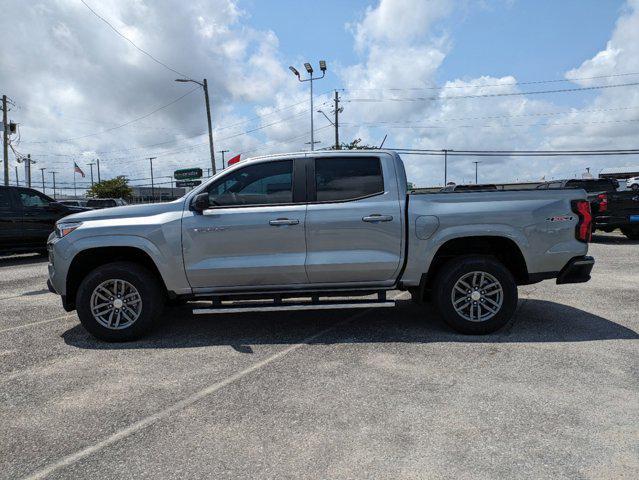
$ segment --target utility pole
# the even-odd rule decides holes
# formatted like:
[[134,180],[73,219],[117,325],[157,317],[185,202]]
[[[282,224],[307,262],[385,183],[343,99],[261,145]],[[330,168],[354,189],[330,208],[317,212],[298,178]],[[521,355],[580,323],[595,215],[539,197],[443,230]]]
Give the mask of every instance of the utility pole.
[[40,170],[41,170],[42,184],[42,193],[45,194],[46,194],[45,184],[44,171],[45,169],[46,171],[46,167],[41,167]]
[[16,164],[15,168],[16,184],[16,186],[19,186],[18,169],[18,167]]
[[96,158],[97,170],[98,183],[102,182],[101,181],[100,172],[100,163],[98,158]]
[[475,184],[478,184],[478,164],[482,162],[480,161],[475,161],[473,162],[475,165]]
[[202,82],[197,81],[189,78],[182,78],[180,79],[175,79],[176,82],[186,83],[189,82],[195,83],[199,85],[203,88],[204,93],[208,127],[209,143],[211,164],[211,168],[214,176],[216,173],[216,169],[214,151],[214,147],[212,131],[212,124],[211,117],[209,96],[207,79],[205,77]]
[[27,156],[25,167],[25,168],[27,187],[31,188],[31,164],[36,162],[31,160],[31,157],[29,153]]
[[221,153],[222,157],[222,169],[225,169],[225,159],[224,154],[227,152],[229,152],[229,150],[220,150],[219,153]]
[[90,170],[91,186],[95,185],[94,184],[93,170],[93,166],[96,164],[92,162],[87,165],[90,166]]
[[53,195],[54,201],[56,198],[56,185],[55,176],[57,172],[53,171],[54,172],[49,172],[52,174],[53,180]]
[[3,149],[4,181],[4,185],[7,186],[9,185],[9,175],[8,152],[8,146],[9,128],[7,118],[7,96],[3,94],[2,99],[3,121]]
[[154,182],[153,171],[153,160],[157,158],[158,157],[149,157],[151,174],[151,180],[152,200],[151,204],[152,203],[155,201]]
[[305,79],[301,79],[300,74],[294,67],[290,66],[289,68],[297,78],[301,82],[310,81],[310,112],[311,134],[311,139],[310,141],[311,149],[313,152],[315,143],[314,138],[314,119],[313,98],[313,81],[318,80],[324,78],[326,71],[326,63],[324,60],[320,60],[319,63],[320,69],[322,72],[322,77],[314,77],[313,75],[314,71],[310,63],[304,63],[304,66],[310,77]]
[[[31,164],[36,163],[35,161],[31,160],[30,154],[28,154],[26,158],[24,157],[15,159],[19,163],[25,162],[25,186],[29,187],[30,189],[31,185]],[[17,166],[16,168],[16,173],[17,171]]]
[[339,136],[339,115],[344,109],[339,107],[339,99],[338,92],[339,91],[335,90],[334,95],[334,112],[335,118],[334,116],[335,139],[335,149],[338,150],[340,149]]
[[211,161],[213,176],[216,172],[215,158],[214,153],[214,148],[212,132],[212,125],[209,99],[207,79],[204,77],[202,86],[204,91],[206,107],[207,118],[208,126],[209,142]]

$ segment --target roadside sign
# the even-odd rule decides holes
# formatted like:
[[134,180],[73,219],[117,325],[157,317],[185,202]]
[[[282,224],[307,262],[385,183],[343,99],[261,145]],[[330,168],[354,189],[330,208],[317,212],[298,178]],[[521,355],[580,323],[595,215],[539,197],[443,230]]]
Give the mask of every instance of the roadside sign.
[[203,176],[203,172],[201,168],[191,168],[187,169],[181,169],[174,171],[174,178],[177,180],[187,180],[200,178]]
[[200,180],[186,180],[184,181],[176,181],[175,185],[179,188],[182,187],[193,187],[198,186],[203,182]]

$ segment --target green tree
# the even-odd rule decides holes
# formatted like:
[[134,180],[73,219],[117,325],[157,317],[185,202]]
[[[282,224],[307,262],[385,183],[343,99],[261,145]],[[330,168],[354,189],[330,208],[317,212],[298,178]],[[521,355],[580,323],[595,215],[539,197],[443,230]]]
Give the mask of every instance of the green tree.
[[87,190],[87,196],[94,198],[121,198],[128,199],[132,197],[133,193],[132,189],[128,184],[128,179],[124,176],[119,176],[112,179],[104,180],[93,185]]
[[[376,149],[379,147],[362,144],[360,143],[362,142],[361,138],[358,138],[349,143],[344,143],[343,141],[340,145],[340,149],[345,150],[370,149]],[[330,149],[335,149],[334,144]]]

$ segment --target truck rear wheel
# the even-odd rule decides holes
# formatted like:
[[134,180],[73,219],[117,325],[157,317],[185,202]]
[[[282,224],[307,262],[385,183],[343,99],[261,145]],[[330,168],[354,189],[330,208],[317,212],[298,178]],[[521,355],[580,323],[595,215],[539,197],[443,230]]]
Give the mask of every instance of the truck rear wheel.
[[435,279],[434,298],[436,306],[444,321],[457,331],[466,334],[486,334],[494,332],[506,325],[511,319],[516,309],[518,297],[516,283],[510,271],[502,264],[492,257],[482,256],[463,256],[451,260],[444,265]]
[[132,262],[115,262],[97,267],[84,278],[78,289],[76,297],[76,307],[81,324],[94,336],[102,340],[113,342],[133,340],[139,338],[149,331],[155,319],[161,314],[165,301],[162,289],[156,277],[144,267]]

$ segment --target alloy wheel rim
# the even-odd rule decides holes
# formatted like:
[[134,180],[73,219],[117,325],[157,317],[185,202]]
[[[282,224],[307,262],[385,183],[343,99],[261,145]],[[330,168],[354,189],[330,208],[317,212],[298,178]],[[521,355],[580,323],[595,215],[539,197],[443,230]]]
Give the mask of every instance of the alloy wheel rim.
[[119,279],[111,279],[99,284],[93,291],[91,296],[90,305],[92,316],[98,323],[106,328],[113,330],[119,330],[127,328],[134,324],[140,316],[142,309],[142,300],[139,292],[135,286],[125,280]]
[[483,322],[489,320],[499,313],[502,307],[504,295],[501,283],[492,275],[486,272],[478,271],[474,271],[465,274],[457,280],[451,293],[451,301],[456,313],[467,321],[476,322]]

